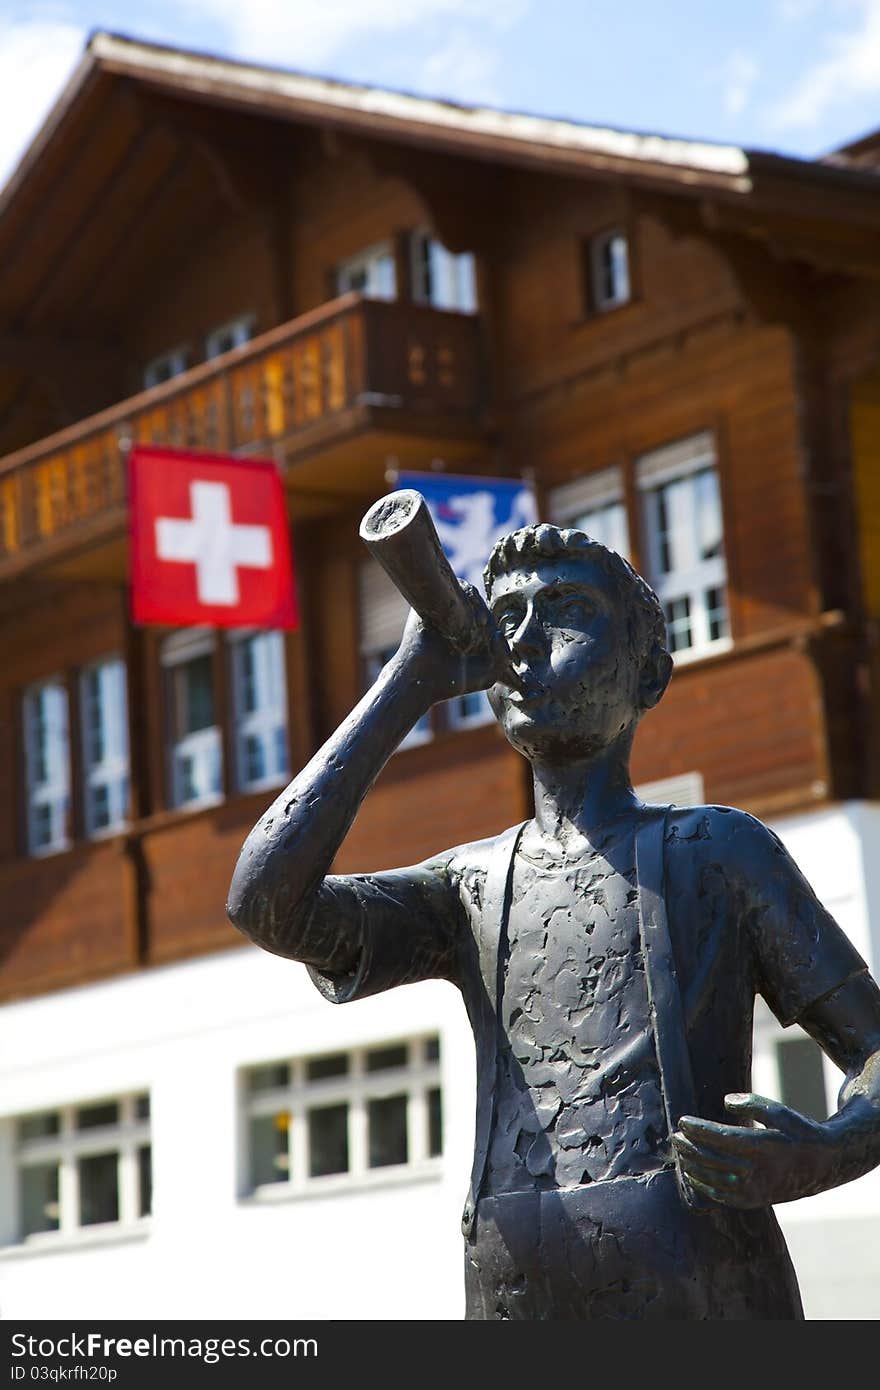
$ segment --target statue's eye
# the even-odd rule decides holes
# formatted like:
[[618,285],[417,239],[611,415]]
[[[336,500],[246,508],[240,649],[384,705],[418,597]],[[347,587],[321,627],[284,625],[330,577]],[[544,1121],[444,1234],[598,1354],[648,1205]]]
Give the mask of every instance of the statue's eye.
[[594,611],[591,603],[584,595],[572,593],[561,593],[558,598],[554,608],[557,621],[565,621],[573,623],[582,623],[590,618]]

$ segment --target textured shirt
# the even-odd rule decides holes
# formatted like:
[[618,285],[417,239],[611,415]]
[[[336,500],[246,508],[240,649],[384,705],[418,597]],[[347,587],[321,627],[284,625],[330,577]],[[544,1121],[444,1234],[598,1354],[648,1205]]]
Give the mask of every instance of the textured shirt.
[[517,855],[507,933],[500,943],[501,996],[498,1023],[496,1115],[488,1161],[486,1191],[496,1193],[554,1186],[567,1187],[627,1174],[651,1172],[669,1162],[664,1149],[666,1126],[640,946],[632,825],[607,833],[582,859],[568,864],[546,853]]

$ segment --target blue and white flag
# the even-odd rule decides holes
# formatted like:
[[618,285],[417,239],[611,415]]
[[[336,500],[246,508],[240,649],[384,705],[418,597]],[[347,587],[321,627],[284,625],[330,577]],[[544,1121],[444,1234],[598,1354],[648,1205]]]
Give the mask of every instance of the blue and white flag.
[[521,527],[537,523],[537,511],[532,489],[521,480],[473,476],[458,476],[441,473],[399,473],[397,487],[415,489],[423,495],[433,518],[442,546],[456,575],[474,585],[480,594],[484,592],[482,571],[495,544],[500,538]]

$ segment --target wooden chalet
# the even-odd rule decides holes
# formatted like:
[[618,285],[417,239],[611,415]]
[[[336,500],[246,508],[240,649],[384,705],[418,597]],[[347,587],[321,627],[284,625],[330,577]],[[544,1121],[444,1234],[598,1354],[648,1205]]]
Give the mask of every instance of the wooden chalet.
[[[820,162],[464,106],[237,63],[103,33],[93,36],[72,79],[0,197],[0,889],[0,1295],[6,1317],[241,1318],[459,1316],[461,1199],[471,1160],[473,1046],[455,990],[433,980],[333,1011],[298,966],[246,946],[226,920],[223,902],[240,845],[256,817],[348,712],[399,640],[406,607],[357,538],[360,516],[402,470],[528,479],[544,519],[580,527],[629,556],[664,603],[676,672],[637,738],[634,778],[648,800],[740,805],[770,822],[876,973],[880,955],[880,136],[868,136]],[[128,615],[126,456],[136,442],[275,459],[286,491],[303,621],[294,633],[133,627]],[[530,810],[529,772],[475,696],[432,711],[387,764],[338,857],[341,871],[398,866],[521,820]],[[880,1172],[779,1212],[812,1317],[875,1317],[880,1275]],[[755,1014],[754,1089],[825,1116],[840,1080],[800,1030],[780,1031],[763,1004]]]
[[[880,153],[874,139],[823,163],[454,105],[266,69],[99,34],[0,199],[0,622],[3,641],[0,736],[0,989],[7,1000],[231,946],[237,940],[222,911],[240,841],[272,793],[240,776],[230,641],[210,633],[199,653],[220,755],[214,796],[178,796],[169,762],[175,697],[162,631],[133,629],[127,618],[125,453],[136,440],[276,458],[287,490],[304,622],[282,642],[288,767],[299,767],[359,697],[366,679],[364,558],[356,523],[396,468],[532,477],[545,518],[624,526],[629,556],[660,588],[676,565],[661,550],[676,524],[705,532],[696,581],[667,595],[679,649],[672,687],[639,736],[634,773],[641,784],[696,775],[703,798],[775,817],[879,794],[877,617],[880,612]],[[528,813],[526,769],[491,723],[438,716],[430,730],[397,753],[368,800],[339,859],[342,870],[413,862],[449,844],[488,834]],[[112,814],[97,758],[87,751],[89,722],[108,718],[83,676],[112,657],[125,671],[127,726],[114,735],[119,773]],[[460,797],[465,766],[474,794]]]

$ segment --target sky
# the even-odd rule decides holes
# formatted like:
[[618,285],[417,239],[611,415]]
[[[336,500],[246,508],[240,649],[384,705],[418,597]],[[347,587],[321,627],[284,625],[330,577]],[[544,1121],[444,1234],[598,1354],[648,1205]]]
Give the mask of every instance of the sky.
[[142,0],[138,7],[129,0],[0,0],[0,185],[6,179],[77,62],[89,32],[99,29],[357,82],[621,128],[719,141],[813,158],[880,125],[880,0],[567,0]]

